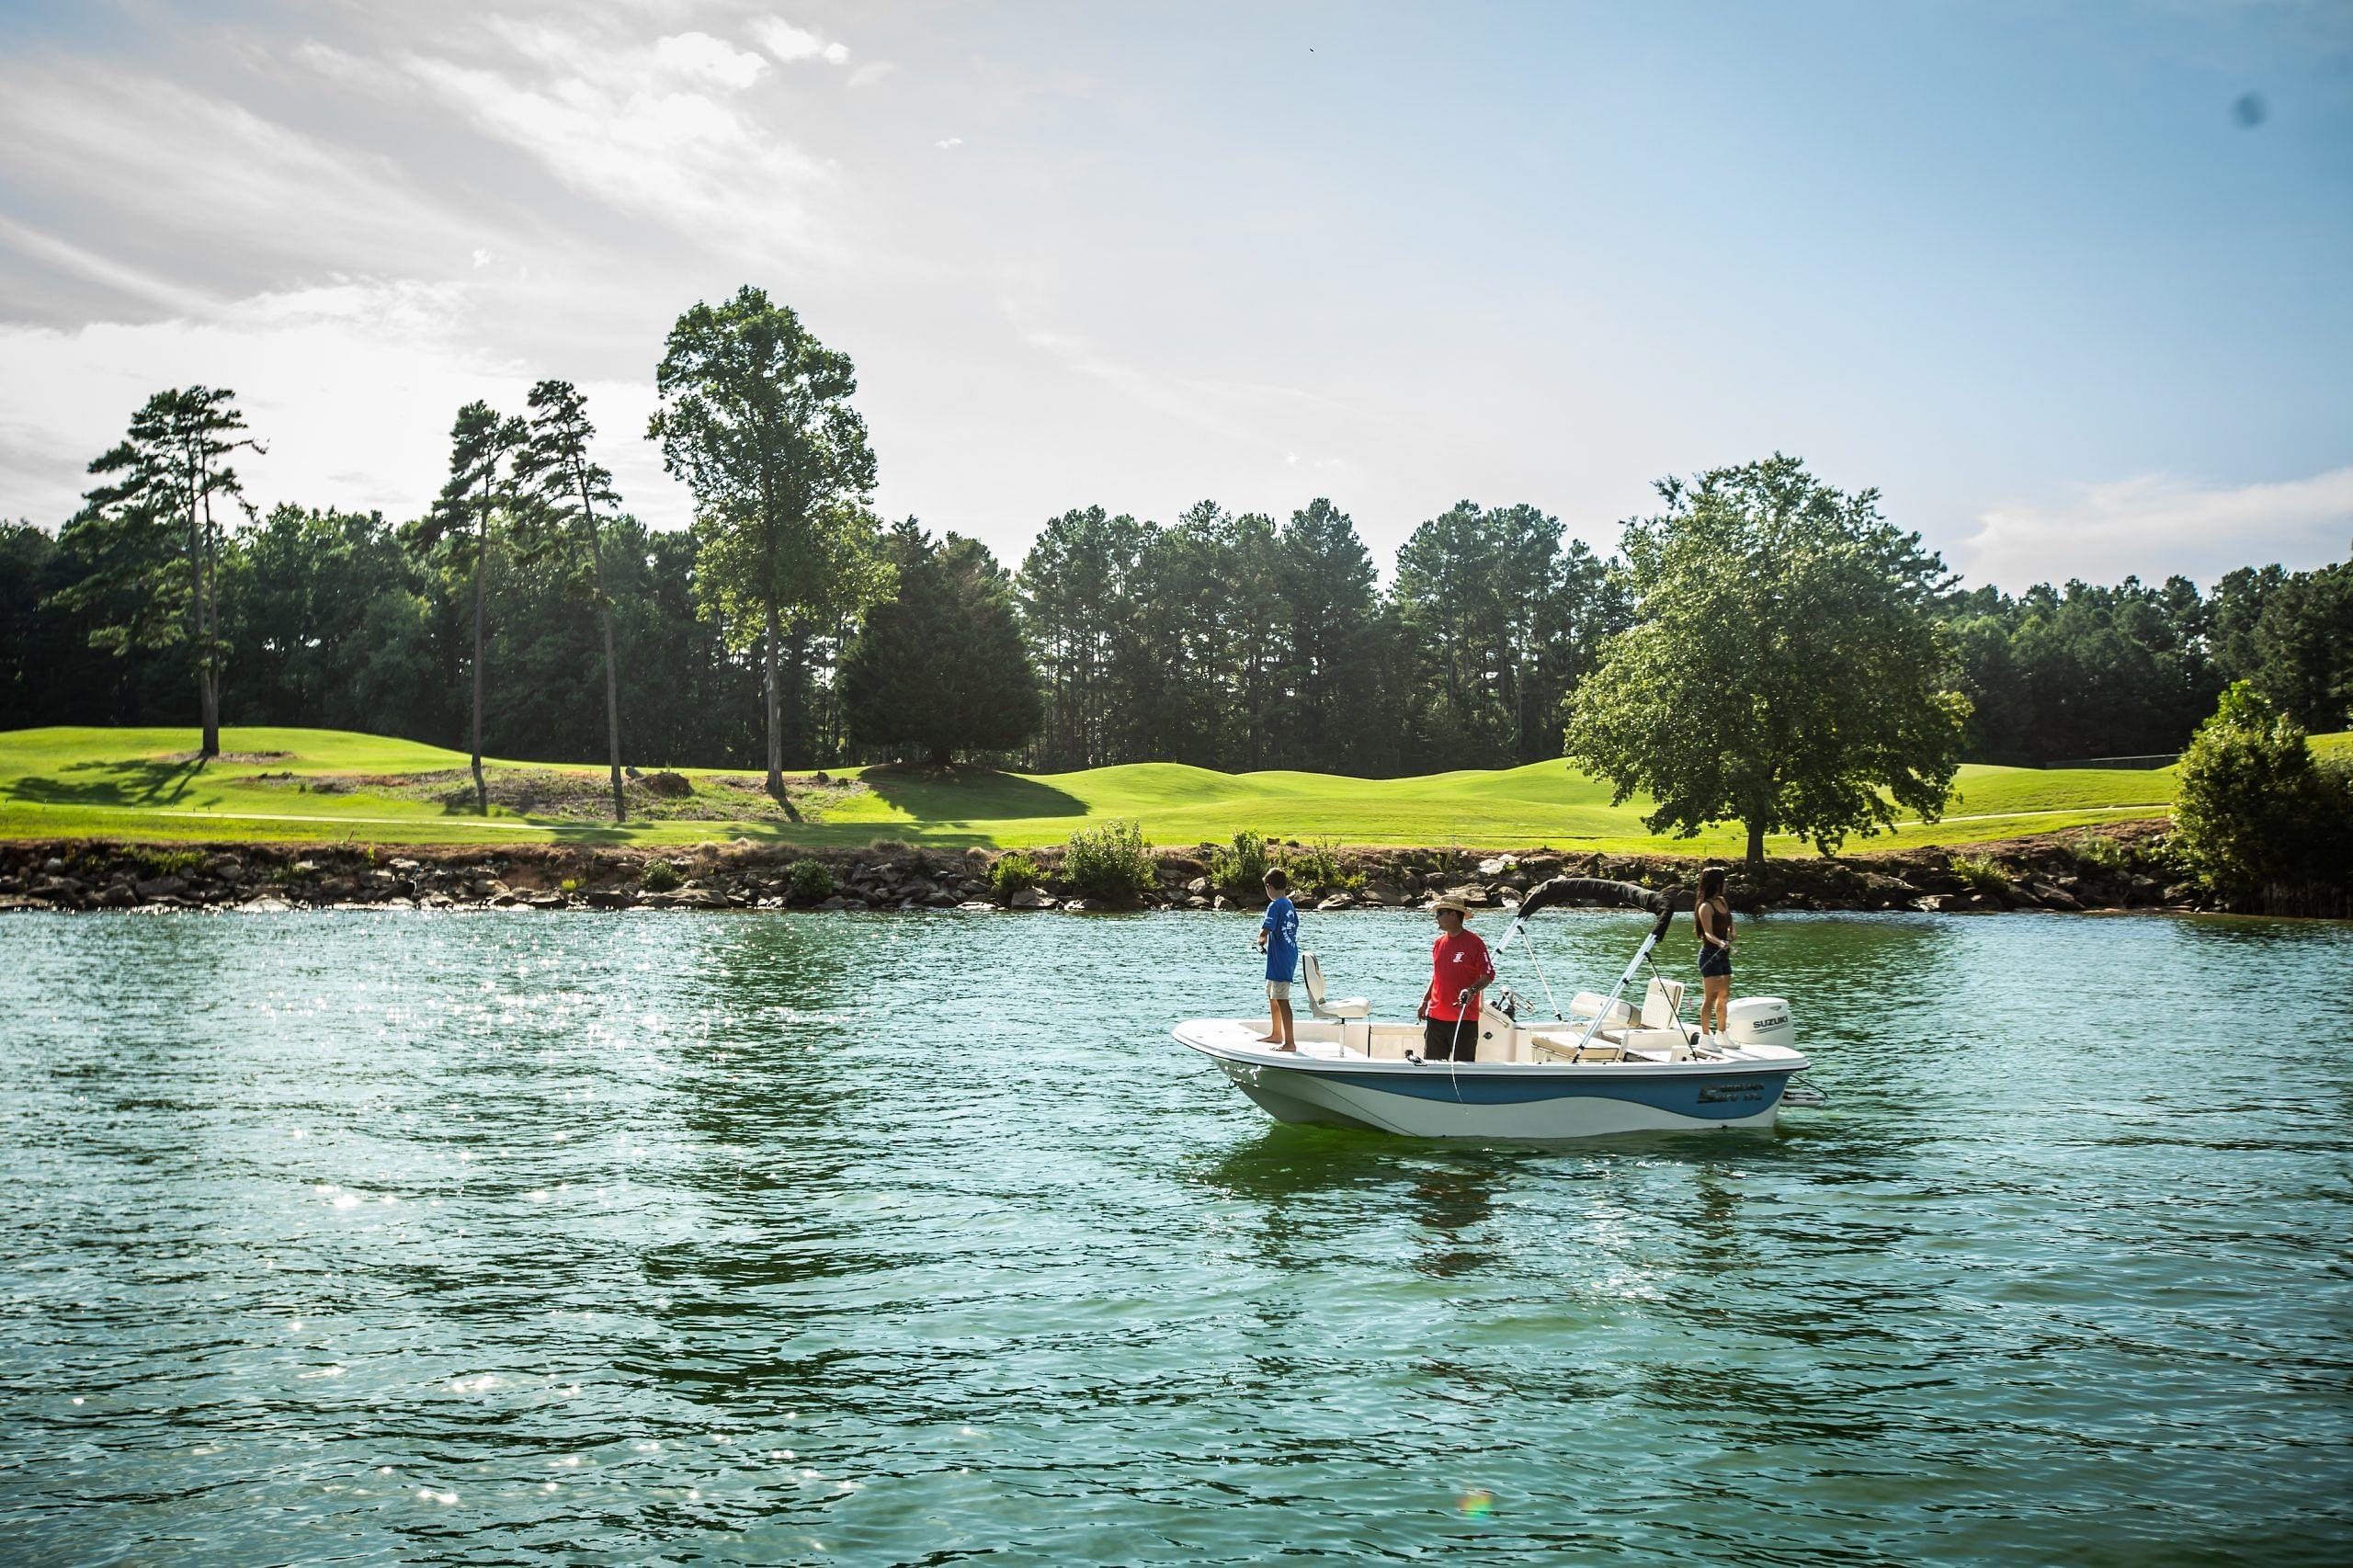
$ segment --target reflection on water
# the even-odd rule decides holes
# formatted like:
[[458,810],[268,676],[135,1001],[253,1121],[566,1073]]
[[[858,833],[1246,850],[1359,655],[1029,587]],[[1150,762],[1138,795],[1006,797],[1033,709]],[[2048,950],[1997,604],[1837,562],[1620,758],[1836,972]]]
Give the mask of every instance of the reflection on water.
[[[1833,1104],[1769,1135],[1681,1134],[1553,1151],[1447,1146],[1272,1123],[1165,1036],[1175,1017],[1259,1005],[1247,918],[574,917],[524,915],[15,918],[0,928],[0,1169],[10,1332],[0,1358],[0,1542],[21,1560],[813,1561],[1218,1561],[1273,1556],[1577,1553],[1638,1562],[2335,1560],[2346,1551],[2348,1161],[2353,928],[2240,921],[1776,917],[1745,928],[1740,989],[1788,995]],[[1427,949],[1419,919],[1354,915],[1309,925],[1334,983],[1409,1013]],[[1545,930],[1555,987],[1616,969],[1639,922],[1574,914]]]

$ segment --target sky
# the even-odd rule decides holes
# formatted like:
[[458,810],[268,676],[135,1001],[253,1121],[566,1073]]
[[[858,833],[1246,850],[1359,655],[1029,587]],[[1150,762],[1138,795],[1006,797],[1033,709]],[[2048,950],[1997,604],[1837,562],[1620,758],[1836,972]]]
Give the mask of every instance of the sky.
[[880,470],[879,509],[978,537],[1014,562],[1047,517],[1089,504],[1166,521],[1196,500],[1283,516],[1321,494],[1348,511],[1383,565],[1417,524],[1458,501],[1536,504],[1605,552],[1661,478],[1790,451],[1841,489],[1871,487],[1970,583],[2214,576],[2247,562],[2317,565],[2353,549],[2353,5],[2245,0],[1785,5],[806,3],[676,0],[27,6],[0,0],[0,515],[60,523],[144,396],[169,384],[231,386],[268,451],[243,465],[255,500],[418,514],[440,485],[455,409],[478,397],[514,411],[542,376],[579,382],[629,507],[656,526],[685,526],[693,504],[643,437],[663,338],[680,310],[757,283],[854,360]]

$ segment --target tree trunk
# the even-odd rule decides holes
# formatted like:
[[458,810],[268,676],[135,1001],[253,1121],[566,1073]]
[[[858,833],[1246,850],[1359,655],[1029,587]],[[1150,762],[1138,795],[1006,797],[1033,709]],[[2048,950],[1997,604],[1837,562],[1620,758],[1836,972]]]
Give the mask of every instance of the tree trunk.
[[585,470],[580,480],[582,513],[586,522],[597,618],[604,654],[609,772],[616,824],[626,822],[626,815],[618,708],[618,666],[611,624],[609,597],[606,591],[602,569],[601,540],[595,518]]
[[1761,821],[1752,821],[1747,824],[1747,843],[1745,864],[1753,870],[1761,867],[1765,858],[1764,838],[1765,833]]
[[479,814],[487,816],[487,799],[483,760],[483,656],[485,613],[485,571],[487,549],[487,515],[483,517],[478,532],[473,623],[472,733],[472,770],[476,791]]
[[617,665],[609,608],[600,604],[597,611],[604,651],[610,778],[616,824],[626,822],[626,815],[618,710]]
[[780,630],[777,606],[772,597],[767,602],[764,649],[764,699],[767,736],[767,789],[772,799],[784,800],[778,661]]
[[199,688],[200,733],[199,762],[209,761],[220,756],[217,680],[211,666],[209,634],[208,591],[204,531],[200,519],[197,466],[192,458],[188,464],[188,564],[192,589],[190,608]]
[[931,766],[935,768],[944,770],[951,767],[952,761],[952,754],[950,748],[939,745],[929,746],[929,757]]

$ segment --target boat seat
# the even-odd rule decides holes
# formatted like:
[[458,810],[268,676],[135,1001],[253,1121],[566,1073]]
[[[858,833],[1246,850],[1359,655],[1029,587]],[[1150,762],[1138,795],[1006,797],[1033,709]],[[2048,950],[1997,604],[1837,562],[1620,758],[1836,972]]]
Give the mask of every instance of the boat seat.
[[1689,1060],[1691,1053],[1689,1043],[1679,1028],[1629,1028],[1623,1036],[1624,1045],[1629,1052],[1663,1053],[1658,1059],[1673,1062]]
[[1370,1009],[1370,1003],[1362,997],[1331,998],[1328,994],[1326,981],[1316,954],[1311,951],[1302,953],[1302,971],[1306,995],[1313,1016],[1328,1020],[1357,1020],[1368,1018]]
[[1654,977],[1646,990],[1640,1015],[1642,1025],[1651,1028],[1671,1028],[1677,1026],[1686,988],[1682,982]]
[[1606,1003],[1608,1011],[1603,1018],[1604,1028],[1621,1027],[1631,1021],[1631,1010],[1624,1001],[1610,1003],[1601,994],[1590,992],[1579,992],[1572,999],[1569,1009],[1570,1019],[1580,1022],[1589,1019],[1602,1013]]

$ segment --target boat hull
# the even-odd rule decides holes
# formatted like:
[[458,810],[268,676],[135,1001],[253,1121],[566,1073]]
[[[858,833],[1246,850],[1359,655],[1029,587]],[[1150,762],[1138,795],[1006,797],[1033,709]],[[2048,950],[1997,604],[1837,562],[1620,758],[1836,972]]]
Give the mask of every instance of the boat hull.
[[1795,1051],[1782,1061],[1611,1067],[1545,1067],[1313,1058],[1228,1043],[1192,1025],[1176,1029],[1176,1038],[1214,1061],[1230,1082],[1270,1115],[1282,1121],[1367,1129],[1421,1138],[1560,1142],[1626,1133],[1768,1130],[1775,1125],[1789,1079],[1807,1064]]

